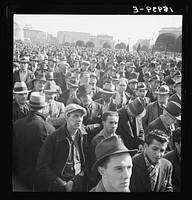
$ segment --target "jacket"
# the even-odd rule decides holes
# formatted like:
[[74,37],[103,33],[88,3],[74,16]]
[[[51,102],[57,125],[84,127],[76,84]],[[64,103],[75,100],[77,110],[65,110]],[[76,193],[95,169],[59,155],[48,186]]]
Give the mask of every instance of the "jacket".
[[[38,157],[36,169],[40,176],[41,177],[46,181],[50,183],[54,181],[55,179],[59,177],[61,178],[62,173],[64,170],[69,154],[69,139],[67,138],[67,134],[66,132],[67,128],[67,124],[66,124],[62,126],[49,136],[46,139],[42,147]],[[89,160],[88,161],[89,156],[89,152],[87,142],[87,135],[82,133],[80,129],[80,149],[82,156],[82,163],[81,161],[82,167],[81,165],[82,169],[85,173],[89,171],[89,164],[88,166]]]
[[[144,154],[143,152],[139,154],[137,154],[132,158],[133,166],[132,171],[132,175],[130,181],[130,188],[131,192],[152,192],[151,188],[149,175],[144,158]],[[171,182],[172,169],[172,165],[167,159],[163,158],[161,158],[160,161],[160,167],[156,185],[154,191],[157,192],[172,192],[173,190]]]
[[107,192],[104,187],[101,179],[98,184],[97,183],[96,187],[92,188],[89,192]]

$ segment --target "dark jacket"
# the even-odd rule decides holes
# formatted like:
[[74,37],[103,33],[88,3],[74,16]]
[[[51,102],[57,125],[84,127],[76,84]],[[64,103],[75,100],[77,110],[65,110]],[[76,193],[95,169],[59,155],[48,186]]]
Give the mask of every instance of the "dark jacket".
[[173,192],[180,192],[181,182],[181,166],[178,155],[176,151],[176,149],[173,150],[165,154],[164,157],[165,158],[167,159],[172,163],[173,167],[172,180]]
[[16,151],[14,155],[17,160],[16,163],[16,174],[20,174],[18,175],[22,177],[22,179],[30,179],[32,180],[36,175],[36,165],[38,154],[43,143],[46,137],[52,133],[55,130],[53,126],[46,122],[44,116],[41,114],[37,112],[35,113],[31,111],[28,115],[28,116],[22,119],[17,120],[13,125],[13,149]]
[[[150,184],[149,174],[148,172],[144,158],[144,154],[142,151],[142,153],[135,155],[132,159],[133,164],[131,180],[130,181],[130,188],[131,192],[152,192]],[[159,173],[156,186],[155,187],[155,192],[172,192],[173,190],[171,182],[172,169],[172,165],[167,159],[163,158],[161,158],[160,161],[160,166]]]
[[[127,112],[126,108],[123,108],[118,111],[119,115],[119,120],[118,127],[116,133],[120,136],[123,141],[125,145],[128,149],[138,149],[138,145],[141,144],[143,144],[143,141],[138,137],[136,128],[137,130],[136,122],[135,122],[135,126],[132,126],[130,121],[130,117]],[[135,118],[133,119],[135,120]]]
[[[41,177],[45,180],[50,183],[60,176],[61,179],[61,175],[66,165],[67,160],[69,155],[69,139],[67,138],[67,134],[66,132],[67,128],[67,124],[66,124],[62,126],[49,136],[46,139],[42,147],[38,157],[37,164],[37,171]],[[89,159],[89,152],[87,142],[87,135],[82,133],[80,129],[80,148],[82,156],[81,166],[83,171],[88,172],[89,168],[88,162],[89,163],[88,157]]]

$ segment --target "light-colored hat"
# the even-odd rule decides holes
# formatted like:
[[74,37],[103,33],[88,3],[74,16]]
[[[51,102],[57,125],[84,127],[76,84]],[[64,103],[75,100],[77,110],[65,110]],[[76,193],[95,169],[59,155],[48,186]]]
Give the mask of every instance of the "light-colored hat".
[[96,146],[95,151],[96,157],[97,159],[92,168],[92,170],[96,170],[99,165],[103,163],[104,159],[108,157],[109,156],[122,153],[130,153],[131,156],[135,155],[138,151],[137,149],[131,150],[128,149],[120,140],[117,136],[111,136],[103,140]]
[[29,91],[25,82],[15,82],[13,90],[13,93],[18,94],[22,94],[30,92],[30,89]]
[[40,92],[32,92],[30,96],[29,105],[35,107],[39,108],[44,107],[48,104],[45,102],[45,94]]
[[155,90],[155,94],[161,94],[161,95],[165,94],[169,94],[169,87],[166,85],[161,85],[161,86],[156,92]]
[[87,113],[86,109],[81,106],[77,104],[71,103],[72,104],[68,104],[65,108],[65,115],[69,115],[68,114],[73,112],[77,110],[81,110],[83,114],[84,117],[85,115],[86,117]]
[[114,94],[115,92],[115,86],[111,83],[106,82],[103,86],[103,89],[100,90],[100,92],[108,94]]
[[145,83],[143,82],[139,82],[137,86],[137,90],[147,90],[147,87]]

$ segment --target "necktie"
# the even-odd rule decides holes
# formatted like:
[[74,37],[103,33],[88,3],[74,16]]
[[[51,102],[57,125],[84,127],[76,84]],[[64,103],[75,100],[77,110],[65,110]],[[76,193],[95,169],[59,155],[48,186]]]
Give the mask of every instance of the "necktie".
[[151,185],[152,192],[154,189],[156,184],[158,173],[158,171],[159,167],[158,169],[155,167],[150,166],[148,169],[150,173],[149,172],[149,176]]

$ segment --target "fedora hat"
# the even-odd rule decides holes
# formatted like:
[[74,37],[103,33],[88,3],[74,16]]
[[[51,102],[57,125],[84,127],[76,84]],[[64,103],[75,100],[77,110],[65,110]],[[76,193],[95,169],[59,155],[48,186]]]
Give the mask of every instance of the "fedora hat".
[[176,73],[173,74],[173,78],[175,75],[177,77],[181,77],[182,76],[180,71],[178,70],[174,72]]
[[25,82],[15,82],[13,90],[13,93],[18,94],[22,94],[30,92],[30,89],[29,91]]
[[149,78],[151,77],[151,73],[152,72],[148,71],[144,73],[144,77]]
[[139,82],[137,86],[137,90],[147,90],[147,87],[145,83],[143,82]]
[[135,72],[131,72],[129,76],[129,79],[138,79],[139,74]]
[[178,103],[174,101],[169,101],[171,102],[168,102],[167,106],[163,105],[162,105],[167,112],[174,118],[179,119],[177,120],[181,120],[181,105]]
[[90,62],[85,60],[84,59],[81,63],[81,65],[84,65],[89,66],[90,64]]
[[166,85],[161,85],[161,86],[157,91],[156,89],[155,94],[161,94],[159,95],[169,94],[170,92],[169,91],[169,87]]
[[48,104],[45,102],[45,94],[40,92],[32,92],[30,96],[29,105],[33,107],[42,108],[40,107],[44,107]]
[[80,97],[91,94],[92,90],[91,89],[91,85],[87,83],[84,84],[79,86],[78,92],[78,96]]
[[149,78],[149,82],[154,81],[159,81],[160,83],[160,79],[158,75],[154,75]]
[[31,81],[34,82],[38,80],[46,82],[45,74],[44,73],[41,73],[37,74],[37,76]]
[[45,84],[44,92],[57,93],[57,88],[55,83],[48,81],[47,80],[46,86]]
[[97,78],[98,81],[98,75],[97,77],[96,73],[90,73],[90,77],[94,77]]
[[119,80],[120,76],[117,72],[115,75],[114,73],[111,77],[112,80],[117,81]]
[[72,86],[73,87],[74,87],[78,88],[79,86],[79,82],[75,77],[71,77],[68,82],[68,84]]
[[84,117],[85,115],[86,117],[87,113],[86,109],[79,105],[72,103],[68,105],[65,107],[65,115],[69,115],[68,114],[77,110],[81,110],[83,114]]
[[107,82],[103,85],[103,89],[100,90],[100,92],[108,94],[115,94],[115,87],[111,82]]
[[128,153],[132,156],[134,156],[138,151],[137,149],[131,150],[128,149],[120,140],[117,136],[111,136],[103,140],[97,145],[95,149],[96,159],[97,159],[95,163],[93,164],[92,169],[93,170],[95,171],[99,165],[101,165],[105,159],[106,158],[109,156],[122,153]]
[[97,63],[97,59],[96,58],[92,58],[90,61],[90,63]]
[[128,105],[128,106],[130,110],[134,116],[138,116],[142,114],[143,112],[144,114],[144,110],[145,111],[143,102],[140,97],[135,98],[132,102],[131,101]]
[[54,73],[52,72],[46,72],[45,76],[46,80],[55,80],[57,78],[54,78]]
[[128,84],[133,83],[138,83],[138,80],[136,79],[130,79],[129,81],[128,79]]
[[29,63],[30,62],[28,57],[24,56],[20,58],[19,62],[24,63]]

